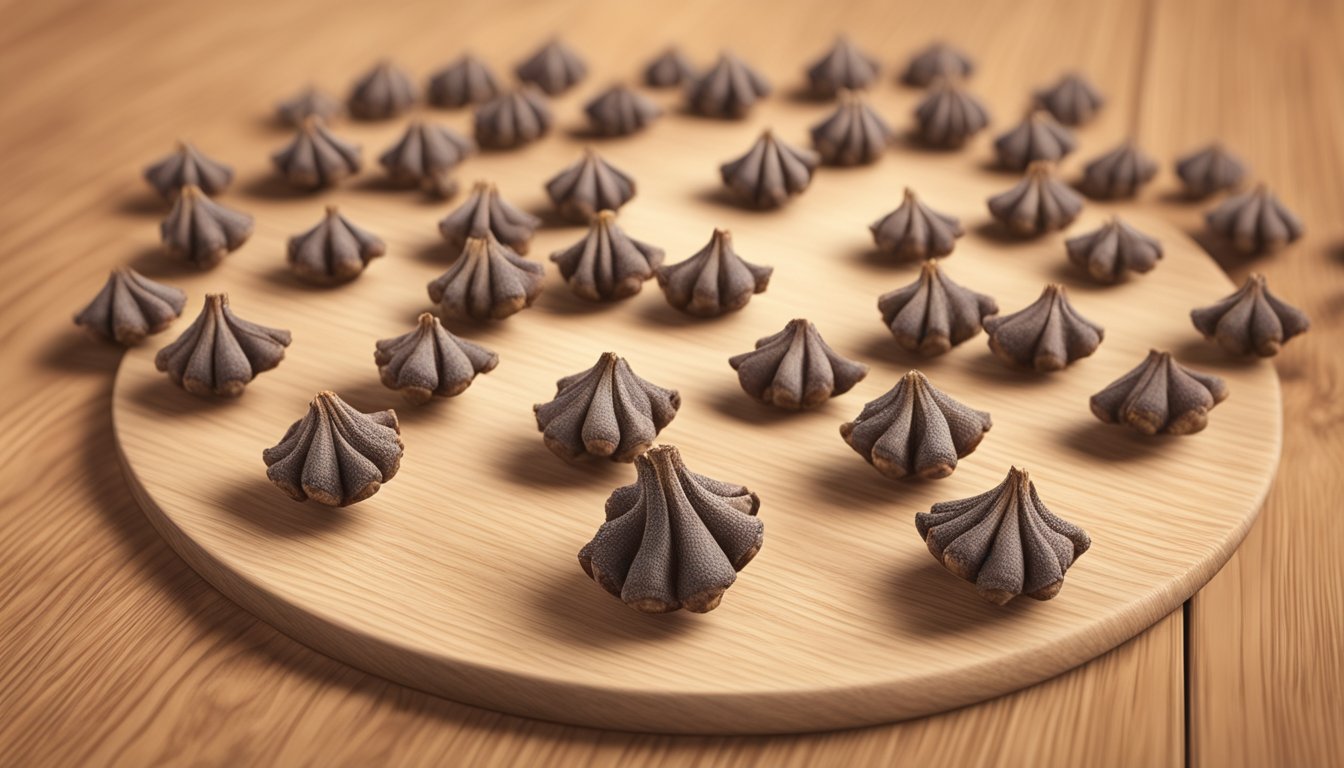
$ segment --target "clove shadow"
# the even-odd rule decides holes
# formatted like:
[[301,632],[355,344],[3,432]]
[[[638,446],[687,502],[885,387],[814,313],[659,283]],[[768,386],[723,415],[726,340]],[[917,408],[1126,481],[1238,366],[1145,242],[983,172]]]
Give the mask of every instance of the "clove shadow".
[[[813,462],[813,477],[807,488],[817,501],[851,510],[858,514],[888,514],[894,501],[929,482],[920,479],[904,480],[891,479],[881,474],[858,453],[845,445],[843,454],[837,453],[832,460]],[[837,426],[833,439],[842,440]]]
[[728,188],[718,184],[711,186],[706,186],[694,192],[692,198],[699,202],[744,212],[764,215],[778,211],[783,207],[760,209],[743,204]]
[[292,200],[311,199],[317,197],[327,188],[301,189],[294,186],[276,172],[269,172],[248,179],[238,185],[239,192],[244,196],[267,200]]
[[982,160],[976,164],[975,168],[983,172],[991,173],[1002,176],[1006,178],[1021,178],[1024,174],[1026,169],[1018,170],[1006,166],[999,162],[998,157],[991,157]]
[[338,293],[354,284],[358,277],[336,283],[324,284],[315,283],[304,280],[285,264],[276,264],[266,270],[263,276],[266,280],[286,289],[314,293]]
[[1193,207],[1205,203],[1216,195],[1195,196],[1180,188],[1165,189],[1156,197],[1156,201],[1162,204]]
[[1003,606],[993,604],[977,595],[973,584],[955,576],[930,555],[913,558],[903,558],[884,574],[878,586],[884,596],[889,620],[899,628],[930,636],[954,635],[982,629],[988,625],[1009,624],[1024,620],[1040,607],[1035,599],[1020,597]]
[[[920,152],[936,155],[950,156],[962,152],[970,142],[970,138],[962,144],[950,146],[937,145],[924,141],[915,128],[908,128],[897,133],[896,139],[901,147]],[[996,164],[996,170],[1001,170]]]
[[543,586],[535,591],[532,606],[536,615],[536,626],[539,631],[558,640],[580,644],[586,647],[615,648],[625,645],[661,641],[693,631],[704,618],[682,611],[660,614],[645,614],[631,609],[588,577],[580,567],[575,565],[538,580]]
[[694,325],[709,324],[722,321],[735,313],[731,312],[715,316],[698,316],[680,311],[666,302],[665,298],[660,296],[658,300],[650,300],[643,302],[637,311],[638,317],[647,324],[657,326],[689,327]]
[[525,211],[536,217],[541,222],[538,228],[547,230],[558,229],[573,229],[586,228],[587,223],[574,221],[567,218],[552,204],[545,203],[532,206]]
[[1079,417],[1061,436],[1061,443],[1077,453],[1107,462],[1133,461],[1147,458],[1163,450],[1168,441],[1182,438],[1168,435],[1144,435],[1124,425],[1104,423],[1093,416],[1084,416],[1080,413]]
[[1170,350],[1179,363],[1193,366],[1197,369],[1204,367],[1218,368],[1226,370],[1242,370],[1258,366],[1263,359],[1256,355],[1239,356],[1226,351],[1213,340],[1205,339],[1191,328],[1192,336]]
[[968,373],[984,382],[989,387],[1013,387],[1017,388],[1042,387],[1050,381],[1052,376],[1063,374],[1068,371],[1058,371],[1047,373],[1011,366],[1001,360],[989,349],[985,348],[971,360],[965,369]]
[[1050,233],[1043,233],[1033,236],[1022,236],[1014,234],[1003,224],[990,218],[972,227],[970,231],[977,236],[1008,247],[1020,247],[1029,246]]
[[445,269],[460,256],[461,249],[454,246],[444,239],[439,239],[418,244],[409,248],[409,255],[417,261],[441,267]]
[[502,455],[499,468],[503,474],[518,484],[538,488],[579,488],[610,489],[630,482],[634,477],[630,465],[592,457],[575,462],[569,462],[552,453],[545,445],[540,432],[510,436],[511,443]]
[[762,427],[766,427],[808,417],[827,410],[830,402],[817,408],[797,411],[789,411],[756,401],[737,386],[730,387],[726,382],[724,387],[716,391],[708,404],[719,413],[737,421]]
[[[924,356],[905,350],[888,332],[880,332],[872,335],[859,349],[860,354],[865,357],[908,370],[915,370],[934,372],[946,366],[945,361],[951,352],[933,356]],[[963,343],[973,343],[979,334]]]
[[[170,255],[160,246],[145,246],[129,258],[127,262],[128,266],[149,277],[157,279],[200,275],[204,271],[182,258]],[[225,261],[230,257],[226,256]]]
[[1223,270],[1233,275],[1241,275],[1252,265],[1264,259],[1271,254],[1249,254],[1237,250],[1230,241],[1203,228],[1193,228],[1186,231],[1186,234],[1208,253]]
[[[80,329],[73,326],[62,329],[42,345],[37,355],[38,363],[48,369],[74,374],[106,374],[110,377],[115,371],[124,352],[124,348],[118,343],[94,337]],[[140,343],[153,343],[148,340]]]
[[591,301],[575,295],[563,281],[548,284],[534,304],[534,308],[547,314],[566,316],[596,315],[610,313],[633,297],[610,301]]
[[188,392],[172,382],[165,373],[136,385],[129,393],[129,399],[138,407],[150,412],[166,417],[184,416],[208,411],[223,412],[240,407],[241,402],[246,396],[246,391],[240,397],[218,397],[211,395],[196,395]]
[[163,198],[153,191],[148,189],[141,189],[134,193],[121,198],[115,208],[117,212],[126,215],[140,217],[152,215],[161,218],[167,215],[172,206],[172,202]]
[[1085,270],[1066,259],[1054,262],[1049,269],[1049,282],[1064,284],[1071,291],[1082,293],[1097,293],[1116,289],[1128,283],[1141,277],[1126,272],[1117,283],[1106,284],[1100,283],[1090,277]]
[[219,502],[232,517],[254,528],[273,536],[296,538],[314,536],[336,532],[350,525],[355,518],[348,508],[330,507],[311,501],[300,502],[292,499],[266,479],[258,475],[248,477],[231,484]]

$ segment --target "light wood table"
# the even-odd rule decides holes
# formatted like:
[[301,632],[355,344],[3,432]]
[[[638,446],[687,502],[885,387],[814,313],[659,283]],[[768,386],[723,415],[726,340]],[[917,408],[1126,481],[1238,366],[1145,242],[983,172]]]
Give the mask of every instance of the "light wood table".
[[[54,0],[40,4],[7,3],[0,15],[0,141],[2,257],[0,261],[0,437],[0,755],[15,765],[542,763],[653,765],[967,764],[1320,765],[1344,762],[1344,621],[1341,617],[1344,474],[1343,399],[1344,243],[1344,53],[1341,3],[1167,2],[878,3],[679,3],[675,9],[623,3],[419,3],[397,4],[89,2]],[[241,129],[265,136],[269,104],[308,77],[338,90],[373,58],[389,53],[421,74],[467,45],[501,66],[556,29],[586,52],[598,70],[632,72],[654,46],[679,40],[699,59],[727,44],[747,54],[781,83],[841,29],[893,65],[930,37],[948,37],[974,52],[983,66],[975,81],[1003,126],[1016,115],[1028,90],[1072,66],[1089,73],[1111,100],[1088,137],[1091,150],[1133,134],[1165,167],[1146,196],[1176,223],[1197,233],[1201,208],[1167,199],[1170,157],[1215,136],[1234,146],[1308,223],[1308,238],[1277,256],[1250,262],[1212,248],[1235,279],[1262,270],[1276,291],[1311,314],[1315,329],[1278,356],[1286,409],[1283,467],[1260,520],[1233,561],[1184,608],[1109,654],[1046,683],[984,704],[916,721],[847,732],[770,738],[644,736],[561,727],[472,709],[396,686],[327,659],[287,639],[217,595],[162,542],[128,494],[116,459],[108,409],[118,350],[86,343],[68,319],[113,264],[134,262],[154,248],[155,205],[143,194],[138,170],[181,133],[204,144]]]

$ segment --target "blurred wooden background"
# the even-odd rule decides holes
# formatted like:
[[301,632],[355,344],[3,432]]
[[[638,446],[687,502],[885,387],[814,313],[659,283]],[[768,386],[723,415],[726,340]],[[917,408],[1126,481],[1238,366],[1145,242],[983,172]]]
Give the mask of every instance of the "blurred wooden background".
[[[0,756],[13,765],[582,763],[592,765],[1029,764],[1054,765],[1323,765],[1344,763],[1344,518],[1338,508],[1344,492],[1344,151],[1344,3],[1270,3],[1251,0],[1024,0],[1020,2],[682,2],[674,6],[613,2],[286,2],[174,3],[167,0],[0,2],[0,230],[0,393]],[[499,65],[516,59],[558,30],[601,72],[633,72],[657,45],[679,41],[699,60],[728,45],[765,70],[781,89],[843,30],[892,68],[923,42],[941,36],[968,48],[981,64],[976,90],[988,97],[1001,129],[1030,90],[1070,67],[1087,72],[1110,98],[1090,151],[1129,133],[1164,163],[1164,174],[1146,193],[1151,206],[1198,233],[1202,208],[1168,200],[1170,158],[1214,136],[1232,145],[1308,224],[1309,237],[1281,254],[1251,262],[1207,245],[1234,278],[1261,270],[1277,292],[1311,314],[1315,329],[1277,358],[1288,410],[1282,468],[1261,519],[1231,563],[1180,612],[1086,666],[1018,694],[924,720],[854,731],[779,738],[688,738],[606,733],[522,720],[453,704],[365,675],[296,645],[217,595],[163,544],[128,495],[116,461],[108,405],[117,349],[85,343],[68,319],[110,268],[155,243],[138,170],[184,132],[209,148],[212,135],[264,129],[272,102],[309,77],[338,92],[373,59],[389,53],[420,75],[469,46]]]

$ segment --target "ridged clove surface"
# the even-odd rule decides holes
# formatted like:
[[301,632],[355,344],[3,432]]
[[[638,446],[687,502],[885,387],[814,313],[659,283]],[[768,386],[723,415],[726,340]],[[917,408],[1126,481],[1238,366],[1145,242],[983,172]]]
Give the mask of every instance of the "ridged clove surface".
[[535,86],[526,85],[503,93],[495,98],[478,105],[473,117],[475,139],[480,146],[491,149],[510,149],[522,146],[537,140],[549,132],[553,122],[551,110],[544,95]]
[[607,351],[592,368],[564,377],[557,382],[555,397],[550,402],[533,405],[536,421],[546,446],[559,457],[572,462],[589,456],[629,463],[650,447],[660,431],[672,421],[681,403],[677,390],[662,388],[636,375],[626,360]]
[[959,49],[944,42],[935,42],[911,57],[901,75],[902,82],[908,85],[924,88],[940,78],[969,78],[974,72],[975,66],[969,56]]
[[564,169],[549,180],[545,186],[548,196],[561,215],[572,221],[586,223],[602,210],[616,211],[636,195],[636,185],[634,179],[607,162],[590,148],[586,147],[580,160]]
[[1143,233],[1117,217],[1113,217],[1097,229],[1067,240],[1066,249],[1070,262],[1087,271],[1090,277],[1098,283],[1111,284],[1119,282],[1130,272],[1146,273],[1152,270],[1163,257],[1163,250],[1159,241]]
[[1206,215],[1207,226],[1214,233],[1228,240],[1236,250],[1246,254],[1252,254],[1272,252],[1300,238],[1305,230],[1301,220],[1282,203],[1263,183],[1248,192],[1230,197]]
[[160,233],[163,246],[169,255],[183,259],[199,269],[211,268],[220,263],[227,254],[242,246],[252,235],[254,224],[253,216],[216,203],[197,187],[188,185],[182,189],[168,215],[160,224]]
[[333,392],[324,390],[314,397],[305,416],[291,425],[277,445],[263,451],[263,459],[267,466],[267,477],[295,501],[311,500],[330,506],[344,507],[369,498],[397,474],[404,449],[395,411],[387,410],[364,414],[354,409]]
[[74,322],[94,336],[128,346],[139,343],[147,336],[164,330],[179,316],[185,304],[186,294],[179,289],[150,280],[130,267],[117,267],[111,271],[107,280],[91,302],[74,317]]
[[688,107],[691,111],[706,117],[733,119],[744,118],[757,101],[769,95],[771,87],[761,75],[735,55],[724,51],[712,67],[693,82],[687,92]]
[[1207,338],[1215,341],[1225,350],[1235,355],[1255,355],[1266,357],[1275,355],[1288,340],[1308,330],[1310,323],[1305,313],[1279,299],[1269,291],[1265,277],[1259,274],[1251,274],[1237,291],[1210,306],[1192,310],[1191,318],[1196,328]]
[[913,190],[906,186],[901,205],[869,227],[878,250],[904,261],[922,260],[935,256],[945,256],[953,251],[957,239],[963,235],[964,231],[958,218],[938,212],[921,201]]
[[745,392],[759,402],[786,410],[797,410],[817,407],[833,397],[847,392],[867,375],[869,366],[840,356],[826,343],[813,323],[805,319],[793,319],[780,332],[758,339],[753,351],[731,357],[728,364],[738,372],[739,382]]
[[378,63],[358,79],[352,87],[347,103],[350,114],[358,120],[384,120],[400,115],[412,107],[416,99],[416,88],[408,75],[389,61],[384,60]]
[[1142,187],[1153,179],[1158,169],[1157,163],[1132,142],[1127,141],[1086,164],[1080,186],[1085,193],[1092,197],[1102,199],[1127,198],[1135,196]]
[[810,184],[812,176],[820,162],[820,156],[811,150],[796,147],[778,139],[771,130],[766,129],[745,155],[720,166],[720,174],[724,184],[737,200],[752,208],[765,209],[781,206],[792,197],[802,193]]
[[954,81],[938,79],[931,87],[928,93],[920,102],[914,112],[916,125],[914,133],[920,142],[928,146],[944,149],[959,148],[988,125],[990,118],[988,111],[980,100]]
[[716,316],[745,307],[753,294],[767,290],[773,267],[750,264],[736,254],[729,231],[716,229],[708,245],[686,260],[673,265],[663,265],[656,270],[656,276],[669,304],[688,314],[704,317]]
[[839,104],[834,112],[810,129],[813,146],[823,161],[831,165],[848,166],[872,163],[879,159],[886,150],[893,134],[892,129],[860,95],[842,90]]
[[310,116],[302,125],[289,145],[272,155],[272,161],[282,176],[292,185],[301,189],[310,190],[333,185],[359,172],[362,166],[360,145],[342,140],[331,132],[320,118]]
[[839,431],[846,442],[881,474],[892,479],[911,477],[934,479],[946,477],[955,470],[958,460],[974,451],[993,424],[988,413],[967,407],[935,388],[921,372],[912,370],[884,395],[866,404],[854,421],[843,424]]
[[444,126],[413,120],[403,135],[381,155],[380,160],[393,184],[406,187],[417,186],[427,194],[445,198],[457,193],[458,185],[451,174],[462,161],[476,152],[476,145],[472,140]]
[[1104,100],[1099,91],[1082,74],[1075,72],[1068,72],[1048,88],[1038,90],[1033,97],[1040,108],[1047,110],[1061,124],[1071,126],[1079,126],[1091,121],[1104,105]]
[[1228,396],[1229,391],[1225,382],[1217,376],[1196,372],[1177,363],[1170,353],[1151,350],[1142,363],[1091,397],[1090,408],[1102,422],[1127,425],[1145,435],[1163,434],[1186,435],[1202,431],[1207,425],[1209,411]]
[[174,341],[159,351],[154,359],[156,368],[167,373],[172,381],[193,394],[235,397],[242,394],[246,385],[258,374],[276,367],[283,360],[286,348],[291,342],[290,331],[262,326],[242,319],[231,311],[227,294],[207,294],[202,311],[191,325]]
[[807,67],[806,71],[811,95],[821,98],[831,98],[843,90],[853,90],[866,88],[875,82],[878,76],[879,64],[877,60],[863,52],[848,38],[840,36],[826,53]]
[[549,95],[557,95],[569,90],[587,75],[587,66],[574,50],[556,38],[547,42],[531,56],[516,66],[515,73],[520,81],[534,84]]
[[994,146],[1000,167],[1010,170],[1023,171],[1038,161],[1058,162],[1076,149],[1077,143],[1070,130],[1059,124],[1045,111],[1037,110],[1032,112],[1021,122],[995,139]]
[[384,254],[386,249],[383,241],[371,233],[355,225],[343,216],[335,205],[327,207],[324,218],[314,227],[289,239],[287,251],[287,259],[292,271],[304,281],[321,285],[337,284],[351,280],[360,275],[369,261]]
[[635,295],[642,289],[644,282],[653,277],[664,258],[664,250],[629,237],[616,223],[616,213],[604,209],[591,221],[587,234],[578,242],[566,249],[553,253],[550,258],[556,263],[569,287],[578,296],[589,301],[613,301]]
[[668,88],[686,85],[693,82],[697,76],[695,68],[679,48],[669,47],[649,62],[644,69],[644,84],[653,88]]
[[1215,142],[1188,153],[1177,159],[1175,170],[1183,185],[1187,195],[1193,198],[1204,198],[1214,193],[1237,188],[1246,176],[1246,167],[1242,160],[1219,143]]
[[388,388],[400,391],[404,398],[413,405],[423,404],[433,397],[453,397],[465,391],[478,373],[488,373],[497,366],[499,358],[494,352],[458,337],[443,327],[437,317],[427,312],[420,315],[415,329],[403,335],[376,341],[374,356],[382,383]]
[[520,254],[528,253],[531,237],[542,222],[539,218],[517,208],[503,199],[494,183],[479,181],[474,184],[469,197],[457,208],[438,223],[439,231],[453,250],[460,250],[469,238],[483,238],[490,236]]
[[185,186],[196,186],[209,195],[216,195],[226,190],[232,182],[234,175],[233,169],[227,165],[214,160],[187,142],[179,142],[174,152],[162,158],[146,168],[143,174],[147,182],[164,198],[172,200]]
[[585,105],[585,114],[594,133],[604,136],[618,136],[629,135],[643,130],[661,116],[662,110],[652,100],[626,85],[617,84],[600,93]]
[[944,275],[936,260],[928,260],[923,265],[920,275],[913,283],[883,295],[878,299],[878,308],[882,315],[883,322],[902,349],[925,356],[934,356],[943,354],[979,333],[985,318],[999,311],[994,298],[963,287]]
[[444,274],[429,283],[427,288],[430,300],[439,305],[446,318],[469,318],[474,320],[503,319],[531,306],[544,287],[544,268],[542,264],[525,259],[497,241],[491,234],[483,238],[467,238],[459,257]]
[[1052,163],[1036,162],[1029,167],[1022,180],[1006,191],[990,198],[987,202],[991,214],[1013,234],[1022,237],[1035,236],[1064,228],[1075,220],[1083,208],[1082,197],[1056,177]]
[[471,54],[465,54],[432,74],[428,86],[428,100],[431,105],[442,108],[458,108],[473,104],[483,103],[497,97],[501,91],[494,73],[482,60]]
[[1072,306],[1062,285],[1050,283],[1035,302],[1018,312],[985,318],[984,326],[989,336],[989,346],[997,357],[1010,366],[1048,372],[1061,370],[1077,360],[1094,354],[1104,337],[1104,329],[1081,315]]

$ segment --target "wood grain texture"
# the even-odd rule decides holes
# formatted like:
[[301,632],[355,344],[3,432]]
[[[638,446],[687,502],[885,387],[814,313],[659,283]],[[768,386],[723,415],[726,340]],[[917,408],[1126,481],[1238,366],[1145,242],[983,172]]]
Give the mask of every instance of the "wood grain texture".
[[[1221,566],[1256,515],[1278,457],[1278,382],[1269,363],[1223,360],[1191,328],[1187,313],[1233,289],[1212,260],[1179,231],[1133,205],[1092,205],[1068,231],[1024,242],[999,236],[983,202],[1019,178],[987,170],[989,135],[953,155],[899,146],[871,167],[820,171],[807,193],[779,212],[746,211],[720,198],[717,163],[746,149],[763,125],[796,142],[830,106],[775,99],[733,125],[671,113],[640,136],[595,146],[639,182],[639,194],[619,212],[620,226],[679,261],[702,247],[714,227],[731,230],[740,255],[775,267],[768,290],[732,316],[700,321],[672,311],[654,284],[629,301],[597,305],[574,299],[553,268],[535,307],[499,323],[449,323],[455,331],[498,352],[501,365],[457,398],[414,408],[379,383],[371,358],[374,340],[405,332],[429,303],[424,288],[450,261],[433,222],[445,209],[367,181],[315,195],[255,194],[270,176],[263,141],[221,139],[215,152],[239,160],[240,191],[219,197],[256,215],[256,235],[217,270],[189,275],[155,262],[191,295],[193,313],[205,292],[227,291],[238,315],[294,334],[283,365],[260,376],[238,400],[207,400],[184,393],[153,367],[153,354],[187,323],[125,355],[113,394],[114,423],[138,493],[172,545],[215,586],[287,633],[339,659],[440,695],[525,716],[621,730],[705,733],[798,732],[887,722],[969,704],[1053,676],[1118,644],[1176,608]],[[750,487],[761,496],[767,544],[712,615],[642,616],[610,598],[581,573],[574,556],[598,527],[607,494],[634,479],[628,464],[567,465],[544,449],[530,406],[553,396],[555,379],[589,367],[608,349],[627,357],[638,374],[681,392],[682,408],[659,438],[680,447],[692,470]],[[996,297],[1005,313],[1028,305],[1051,280],[1068,283],[1076,310],[1108,329],[1098,353],[1053,376],[1010,371],[992,356],[983,335],[936,359],[901,354],[875,309],[878,294],[914,280],[919,267],[874,259],[867,224],[895,206],[902,184],[963,221],[968,232],[942,267],[955,280]],[[1087,530],[1095,545],[1070,571],[1064,591],[1050,603],[1019,602],[1001,611],[936,564],[911,522],[935,502],[971,497],[999,483],[1010,465],[1027,466],[1052,510]],[[407,449],[400,472],[377,496],[345,511],[295,503],[267,482],[260,456],[323,388],[335,390],[362,411],[397,408]],[[913,366],[951,396],[994,415],[994,428],[949,479],[895,483],[877,474],[839,437],[838,428]],[[1087,398],[1136,365],[1154,346],[1225,378],[1234,396],[1213,411],[1207,431],[1188,439],[1146,439],[1096,420]],[[873,366],[854,391],[806,413],[781,413],[746,398],[726,360],[796,317],[810,318],[836,350]],[[297,283],[282,263],[285,240],[332,204],[388,242],[388,253],[348,286],[317,291]],[[536,259],[567,246],[586,230],[554,221],[542,183],[581,154],[584,141],[561,133],[525,150],[472,157],[459,172],[495,182],[512,203],[551,217],[528,251]],[[1092,228],[1116,212],[1166,246],[1160,269],[1122,285],[1100,288],[1066,264],[1063,238]],[[387,146],[402,129],[401,121],[341,129],[368,148]],[[884,115],[906,112],[914,94],[887,88],[870,97]],[[577,114],[589,88],[554,101],[560,119]],[[461,113],[438,117],[464,128]]]
[[[207,10],[160,2],[71,3],[8,5],[0,35],[7,98],[0,102],[1,171],[0,216],[6,231],[0,268],[0,375],[7,397],[0,409],[0,474],[4,479],[0,540],[0,743],[15,764],[441,763],[445,760],[531,764],[545,761],[644,764],[912,763],[1175,764],[1181,757],[1181,623],[1170,619],[1088,666],[995,702],[896,726],[777,739],[644,737],[551,726],[474,710],[400,688],[316,655],[252,619],[209,588],[168,549],[125,494],[107,417],[116,350],[86,344],[68,325],[68,315],[113,264],[126,262],[154,243],[149,222],[160,210],[139,195],[138,170],[181,132],[204,143],[237,133],[237,124],[211,122],[245,104],[260,136],[269,103],[309,76],[338,89],[370,58],[410,46],[421,52],[412,64],[425,69],[451,53],[464,30],[502,58],[567,16],[565,7],[528,4],[523,15],[503,22],[511,8],[432,3],[385,7],[247,3]],[[1339,540],[1329,538],[1320,467],[1340,452],[1329,446],[1332,380],[1285,372],[1290,453],[1265,519],[1285,515],[1284,534],[1246,545],[1259,551],[1252,565],[1233,560],[1237,584],[1290,613],[1292,621],[1260,624],[1256,614],[1237,614],[1211,631],[1253,635],[1264,648],[1293,647],[1302,655],[1271,664],[1255,652],[1216,663],[1204,678],[1223,715],[1205,732],[1230,754],[1253,755],[1315,740],[1318,765],[1339,762],[1340,743],[1318,727],[1342,687],[1328,675],[1300,674],[1318,639],[1329,640],[1339,588],[1338,570],[1316,576]],[[951,36],[988,60],[982,92],[1002,93],[1000,123],[1019,108],[1016,95],[1067,66],[1083,67],[1113,99],[1095,130],[1115,139],[1130,131],[1145,22],[1126,4],[1035,2],[987,9],[975,5],[831,4],[783,15],[743,4],[740,14],[770,20],[735,35],[791,74],[800,47],[820,49],[831,27],[856,28],[890,63],[933,35]],[[1275,153],[1285,137],[1301,142],[1299,166],[1280,165],[1280,182],[1301,184],[1297,200],[1333,194],[1340,136],[1288,109],[1256,118],[1240,94],[1248,82],[1279,99],[1278,64],[1287,45],[1293,61],[1327,62],[1332,23],[1311,23],[1326,4],[1302,5],[1286,27],[1223,3],[1191,19],[1160,14],[1169,51],[1205,45],[1188,81],[1149,70],[1147,100],[1176,106],[1194,93],[1216,101],[1201,118],[1236,131],[1235,143],[1252,160]],[[1318,278],[1327,260],[1271,276],[1284,296],[1317,295],[1314,370],[1329,376],[1340,334],[1323,319],[1337,317],[1335,289]],[[666,39],[687,40],[736,17],[694,2],[665,24]],[[1329,254],[1340,233],[1327,229],[1339,206],[1312,206],[1312,254]],[[597,7],[574,18],[585,48],[608,41],[609,29],[589,22],[634,12]],[[139,233],[130,252],[73,223],[128,223]],[[1300,599],[1287,604],[1259,586],[1263,569]],[[1174,119],[1149,112],[1148,146],[1173,130]],[[1301,82],[1327,104],[1338,104],[1329,77]],[[1235,56],[1247,70],[1234,82],[1214,64]],[[1237,705],[1245,689],[1264,692],[1263,706]],[[1299,536],[1286,533],[1305,513],[1312,529]],[[1244,120],[1282,120],[1270,134]],[[1173,219],[1194,225],[1197,211],[1184,208]],[[329,34],[351,49],[316,39]]]
[[[1214,241],[1206,243],[1238,282],[1251,271],[1265,274],[1273,291],[1310,314],[1313,330],[1275,357],[1285,397],[1285,441],[1280,473],[1258,524],[1226,568],[1190,602],[1190,740],[1192,763],[1199,766],[1340,765],[1344,759],[1344,642],[1344,564],[1337,554],[1344,545],[1344,519],[1337,513],[1344,486],[1338,467],[1344,462],[1341,335],[1344,321],[1344,99],[1337,82],[1344,60],[1337,42],[1344,31],[1344,10],[1339,3],[1270,5],[1197,2],[1163,4],[1155,20],[1140,132],[1143,145],[1162,156],[1188,149],[1218,135],[1248,159],[1253,177],[1269,184],[1309,225],[1305,239],[1278,254],[1258,259],[1239,258]],[[1173,209],[1173,222],[1197,232],[1205,205]],[[1189,29],[1207,30],[1207,34],[1187,35]]]

